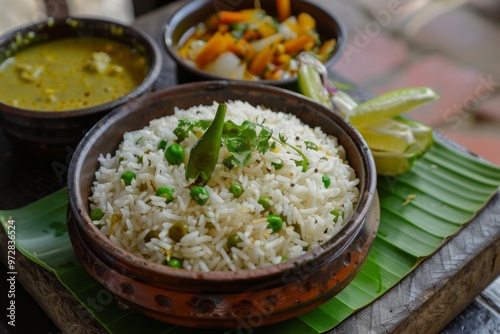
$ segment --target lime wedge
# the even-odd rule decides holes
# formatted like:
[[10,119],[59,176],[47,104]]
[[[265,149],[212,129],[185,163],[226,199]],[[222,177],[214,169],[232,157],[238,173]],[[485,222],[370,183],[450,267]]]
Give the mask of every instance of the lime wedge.
[[409,146],[408,150],[402,153],[382,151],[372,150],[372,154],[376,165],[377,174],[382,175],[399,175],[407,173],[411,170],[416,160],[426,152],[431,147],[433,140],[433,136],[431,128],[413,120],[398,117],[393,120],[407,126],[411,129],[415,142],[413,145]]
[[365,140],[370,148],[371,149],[377,151],[383,151],[395,153],[402,153],[408,150],[409,147],[413,145],[416,141],[411,128],[408,125],[389,118],[372,125],[358,127],[358,130]]
[[378,176],[379,175],[386,175],[390,176],[401,175],[407,173],[411,170],[417,159],[417,154],[413,152],[399,153],[372,151],[372,153],[375,163]]
[[399,115],[408,111],[418,106],[422,105],[438,98],[438,96],[431,88],[423,87],[416,88],[406,88],[392,91],[362,103],[355,107],[345,118],[355,127],[375,123],[381,120]]
[[429,149],[432,144],[433,140],[433,135],[432,128],[414,120],[401,117],[396,117],[394,120],[400,123],[407,125],[411,130],[415,139],[415,146],[414,151],[418,156],[422,156]]

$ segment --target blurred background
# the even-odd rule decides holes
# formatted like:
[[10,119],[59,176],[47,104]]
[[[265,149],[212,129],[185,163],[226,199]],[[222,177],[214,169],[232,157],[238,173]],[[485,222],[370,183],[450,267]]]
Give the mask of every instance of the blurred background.
[[[500,0],[355,0],[351,1],[329,0],[318,0],[322,5],[334,7],[347,28],[349,42],[342,59],[332,69],[359,85],[379,94],[398,88],[420,86],[428,86],[440,93],[440,100],[410,113],[412,117],[428,125],[477,154],[500,166]],[[95,15],[107,17],[126,23],[132,23],[134,19],[172,1],[163,0],[0,0],[0,8],[9,8],[0,13],[0,33],[23,24],[43,19],[50,15]]]

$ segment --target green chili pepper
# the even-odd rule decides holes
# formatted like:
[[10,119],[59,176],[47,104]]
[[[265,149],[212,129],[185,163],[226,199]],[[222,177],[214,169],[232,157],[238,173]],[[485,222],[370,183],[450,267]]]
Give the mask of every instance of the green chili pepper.
[[273,232],[277,232],[277,231],[281,230],[281,229],[283,225],[283,220],[280,216],[272,214],[269,214],[267,217],[268,224],[267,228],[269,228],[273,230]]
[[178,144],[175,143],[167,147],[164,154],[165,157],[168,162],[173,165],[179,165],[183,162],[185,154],[185,152],[183,148]]
[[187,180],[193,179],[198,183],[205,185],[208,181],[212,174],[217,162],[222,141],[222,134],[227,107],[226,103],[221,103],[218,108],[214,119],[211,124],[203,135],[195,144],[191,150],[190,156],[188,161],[185,175]]
[[322,177],[322,181],[326,189],[327,188],[330,186],[331,182],[331,180],[329,176],[327,175],[323,175]]
[[121,175],[121,179],[123,179],[126,186],[130,185],[132,180],[136,178],[136,174],[134,172],[130,171],[126,171]]
[[190,192],[190,196],[200,205],[205,205],[209,198],[209,194],[207,190],[201,186],[196,186],[192,188]]

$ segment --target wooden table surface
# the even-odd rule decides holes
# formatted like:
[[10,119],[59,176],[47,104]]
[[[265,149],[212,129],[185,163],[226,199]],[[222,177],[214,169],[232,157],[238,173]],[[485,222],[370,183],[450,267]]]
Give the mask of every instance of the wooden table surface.
[[[426,260],[396,286],[372,304],[355,314],[330,332],[337,333],[437,333],[454,318],[500,274],[500,196],[498,192],[481,213],[435,254]],[[18,281],[22,283],[29,295],[25,295],[19,290],[19,319],[27,319],[25,325],[39,333],[54,333],[55,327],[43,317],[42,309],[63,332],[82,332],[99,333],[103,331],[78,304],[53,275],[20,255],[18,259]],[[0,210],[18,208],[43,197],[65,186],[66,173],[73,148],[68,147],[68,155],[59,159],[44,159],[25,152],[17,152],[0,131]],[[183,2],[171,4],[138,18],[135,25],[153,37],[162,49],[164,65],[161,76],[156,85],[155,90],[171,86],[189,79],[178,75],[174,64],[163,49],[162,40],[162,28],[166,19]],[[66,309],[64,314],[55,314],[53,302],[61,303]],[[358,94],[358,98],[369,97],[370,93],[358,88],[353,93]],[[42,292],[38,280],[47,283]],[[5,245],[5,232],[0,238],[0,244]],[[42,308],[34,304],[33,298]],[[49,293],[53,298],[46,298]],[[2,291],[8,291],[6,286]]]

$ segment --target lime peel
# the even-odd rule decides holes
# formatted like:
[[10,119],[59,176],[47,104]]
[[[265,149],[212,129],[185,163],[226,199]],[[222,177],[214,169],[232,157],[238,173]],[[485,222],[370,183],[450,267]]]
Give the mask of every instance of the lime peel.
[[420,106],[437,99],[439,96],[431,88],[425,87],[418,87],[414,88],[407,88],[395,90],[384,94],[364,102],[353,108],[346,116],[346,120],[356,127],[369,124],[372,124],[381,120],[394,117],[402,114],[416,107]]

